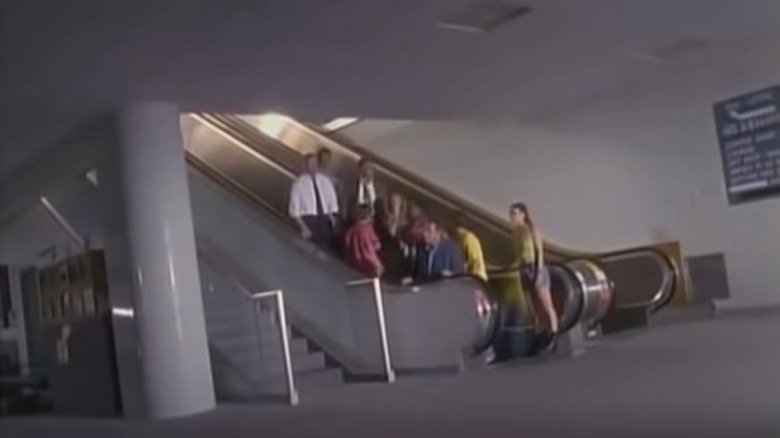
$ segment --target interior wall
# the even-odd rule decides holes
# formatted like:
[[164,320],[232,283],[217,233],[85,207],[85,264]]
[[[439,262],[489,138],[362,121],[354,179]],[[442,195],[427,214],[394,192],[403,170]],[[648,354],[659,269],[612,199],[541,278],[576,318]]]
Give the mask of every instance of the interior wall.
[[99,203],[96,192],[85,176],[86,171],[93,168],[97,150],[115,140],[116,133],[109,117],[104,117],[96,120],[69,136],[52,144],[44,154],[0,179],[0,263],[8,263],[17,266],[25,266],[59,259],[80,251],[77,244],[44,207],[40,200],[43,195],[68,221],[75,231],[93,247],[101,247]]
[[[0,230],[0,264],[9,264],[22,267],[38,264],[50,263],[81,251],[80,247],[44,207],[41,203],[28,208]],[[48,199],[79,235],[93,247],[98,248],[102,246],[100,223],[100,214],[94,210],[99,206],[95,198],[97,191],[85,180],[73,178],[70,183],[46,194]]]
[[688,254],[725,252],[732,298],[722,306],[733,307],[780,304],[780,236],[775,224],[780,223],[780,198],[731,207],[727,204],[712,112],[713,102],[780,83],[780,60],[770,46],[742,54],[718,69],[690,70],[684,75],[658,75],[653,81],[618,95],[595,100],[549,118],[523,124],[509,124],[422,122],[404,125],[376,138],[362,137],[357,129],[349,128],[343,133],[404,166],[422,174],[498,214],[504,215],[508,204],[516,199],[526,201],[551,241],[578,249],[611,249],[671,238],[681,240]]

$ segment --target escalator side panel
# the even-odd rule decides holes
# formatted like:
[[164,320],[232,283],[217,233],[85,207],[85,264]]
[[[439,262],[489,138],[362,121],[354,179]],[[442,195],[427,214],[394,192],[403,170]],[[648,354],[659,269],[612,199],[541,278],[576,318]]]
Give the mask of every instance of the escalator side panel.
[[[654,246],[657,250],[665,255],[672,264],[675,271],[675,280],[674,290],[668,299],[668,303],[662,303],[662,306],[668,304],[676,306],[683,306],[690,305],[693,301],[693,289],[690,283],[690,276],[687,269],[687,265],[683,253],[680,241],[670,241],[656,244]],[[661,307],[656,307],[656,311]]]
[[[283,289],[293,320],[299,320],[297,326],[307,326],[306,335],[337,356],[337,360],[352,369],[370,368],[378,363],[377,356],[360,350],[361,345],[355,341],[352,314],[371,311],[364,308],[366,302],[350,300],[349,293],[344,288],[344,268],[334,263],[305,263],[317,255],[304,245],[292,244],[273,222],[266,220],[261,216],[253,217],[195,172],[189,173],[195,231],[199,238],[199,247],[206,244],[211,248],[224,254],[244,272],[251,273],[257,291]],[[342,275],[335,277],[331,273],[342,270]],[[372,324],[362,328],[371,331]]]
[[[473,350],[477,335],[476,329],[480,324],[475,302],[475,293],[478,283],[474,281],[471,288],[461,287],[448,289],[438,288],[412,293],[386,295],[385,306],[388,320],[392,322],[388,327],[388,334],[394,367],[400,371],[415,371],[421,369],[441,369],[456,366],[466,351]],[[403,348],[391,348],[395,346]]]

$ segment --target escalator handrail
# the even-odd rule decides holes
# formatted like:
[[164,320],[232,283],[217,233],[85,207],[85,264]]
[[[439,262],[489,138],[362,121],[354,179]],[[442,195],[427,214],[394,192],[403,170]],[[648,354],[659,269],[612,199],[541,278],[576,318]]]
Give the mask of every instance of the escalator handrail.
[[[369,150],[350,141],[337,133],[326,134],[315,127],[287,116],[282,116],[286,122],[302,130],[308,131],[324,143],[344,150],[356,158],[366,158],[372,161],[379,170],[403,181],[408,185],[421,189],[451,207],[465,206],[469,213],[481,222],[490,224],[494,229],[511,233],[511,227],[502,219],[469,201],[440,186],[431,183],[376,153]],[[644,245],[634,248],[615,250],[609,250],[597,253],[568,249],[550,242],[545,242],[545,246],[551,253],[562,256],[566,259],[598,256],[598,257],[634,251],[644,248]],[[212,116],[225,117],[225,114],[211,114]],[[270,136],[265,136],[273,140]],[[338,141],[334,137],[338,137]]]
[[[407,185],[420,189],[444,204],[454,208],[461,204],[467,208],[473,219],[488,225],[492,228],[505,234],[509,234],[513,231],[507,222],[486,211],[482,208],[434,184],[430,183],[373,152],[339,137],[338,141],[323,133],[316,128],[289,117],[283,116],[286,122],[298,128],[309,132],[325,143],[339,148],[356,158],[368,158],[377,165],[377,169],[395,179],[400,180]],[[666,259],[667,266],[677,266],[670,258],[650,245],[646,245],[602,252],[587,252],[564,249],[560,246],[545,242],[546,251],[561,257],[563,262],[576,259],[610,258],[645,251],[654,251]],[[249,143],[253,141],[270,144],[276,144],[278,149],[285,150],[290,149],[280,141],[270,136],[264,134],[237,116],[211,113],[201,113],[206,117],[232,126],[222,126],[221,129],[229,129],[234,130],[240,127],[246,127],[246,132],[241,133],[250,138]]]
[[[663,265],[664,271],[663,276],[662,285],[653,297],[645,302],[635,303],[628,305],[615,305],[615,309],[623,310],[647,307],[654,311],[660,309],[671,301],[677,282],[680,277],[679,269],[676,263],[664,253],[654,248],[647,248],[640,251],[631,252],[634,254],[640,254],[645,253],[656,259],[658,263]],[[603,257],[605,259],[616,258],[625,254],[619,253]]]
[[[340,148],[355,158],[365,157],[375,163],[378,171],[402,182],[403,184],[425,193],[452,209],[458,209],[458,204],[463,204],[470,212],[470,216],[480,222],[489,224],[490,228],[505,233],[512,233],[508,224],[469,202],[455,195],[448,193],[443,189],[431,184],[391,163],[381,157],[355,145],[346,146],[312,128],[293,119],[285,118],[291,124],[311,132],[324,142]],[[249,142],[256,141],[260,143],[276,145],[279,150],[290,149],[281,142],[270,136],[264,134],[236,116],[210,113],[202,113],[198,115],[220,125],[219,129],[236,130],[241,130],[243,135],[252,138]],[[245,132],[240,125],[248,126]],[[576,256],[572,252],[572,257]],[[475,215],[473,212],[480,213]]]
[[[576,292],[582,299],[578,304],[578,306],[574,313],[576,317],[573,319],[573,323],[566,327],[561,327],[562,332],[568,331],[572,327],[580,320],[582,312],[584,308],[584,295],[585,291],[588,286],[584,277],[565,263],[555,262],[549,262],[545,264],[550,268],[556,268],[567,275],[576,288]],[[495,269],[488,269],[488,276],[495,278],[499,277],[510,278],[516,278],[520,279],[520,275],[519,268],[499,268]],[[523,293],[528,293],[523,287]]]
[[[237,184],[231,182],[229,178],[218,170],[214,169],[193,154],[186,152],[185,157],[186,161],[196,169],[207,176],[214,183],[231,195],[244,200],[252,206],[266,214],[270,215],[272,220],[278,225],[292,230],[294,226],[291,220],[254,194]],[[438,278],[421,282],[414,282],[410,284],[398,284],[382,279],[383,284],[396,289],[401,288],[404,292],[415,293],[419,292],[421,288],[428,287],[432,285],[467,278],[483,285],[484,281],[473,275],[467,274],[458,274],[451,276]],[[301,243],[322,254],[347,266],[342,259],[333,253],[305,241],[301,241]],[[370,281],[371,277],[366,276],[359,279],[361,281]]]
[[561,324],[558,329],[562,332],[567,332],[578,323],[580,322],[584,308],[585,300],[585,290],[587,287],[586,281],[580,273],[576,271],[566,264],[557,264],[565,273],[575,280],[578,285],[579,300],[575,314],[577,316],[568,324],[563,324],[563,321],[559,321]]
[[[462,203],[480,222],[490,224],[493,228],[511,234],[511,229],[506,222],[467,200],[443,188],[429,182],[421,178],[375,153],[355,144],[337,133],[326,134],[316,127],[299,121],[293,118],[283,116],[288,123],[300,129],[306,129],[321,141],[332,146],[338,147],[348,152],[357,158],[368,158],[379,166],[396,174],[394,176],[423,189],[441,202],[443,200],[451,206]],[[573,259],[598,257],[604,259],[614,258],[623,255],[645,252],[652,253],[657,260],[668,269],[664,271],[662,285],[652,299],[642,303],[633,305],[630,307],[647,306],[656,309],[662,307],[670,301],[676,286],[680,273],[676,263],[670,257],[651,246],[645,246],[594,253],[565,249],[549,242],[545,242],[546,249],[552,253],[564,257],[564,261]]]
[[[251,192],[232,182],[228,176],[218,170],[214,169],[194,155],[188,152],[185,158],[200,171],[210,175],[212,179],[216,179],[220,186],[235,196],[238,195],[233,190],[240,192],[243,197],[274,217],[277,222],[287,227],[294,228],[292,220]],[[421,282],[415,281],[409,284],[395,284],[383,279],[383,283],[393,286],[409,286],[408,292],[418,292],[414,288],[418,289],[427,285],[464,278],[468,278],[485,286],[485,281],[474,275],[466,273],[462,273]],[[241,141],[235,138],[227,138],[234,144],[245,149],[251,149],[251,155],[268,163],[291,179],[291,183],[295,176],[294,170],[290,169],[283,164],[274,161],[255,149],[244,145],[239,145]],[[367,276],[354,280],[354,282],[369,282],[373,278]],[[324,253],[337,259],[341,259],[330,252],[318,248]],[[225,133],[228,137],[233,134]],[[199,119],[205,123],[209,122]]]
[[[291,118],[285,118],[289,123],[301,129],[309,131],[322,141],[340,148],[356,158],[363,156],[368,158],[378,164],[378,170],[383,171],[392,178],[401,179],[403,183],[412,186],[421,186],[424,191],[444,204],[454,208],[460,203],[476,213],[476,219],[505,234],[511,233],[511,229],[507,223],[502,220],[465,200],[419,178],[360,146],[342,144],[313,128]],[[236,116],[207,113],[201,113],[197,115],[206,119],[203,123],[207,123],[217,130],[228,130],[232,136],[240,129],[239,135],[246,138],[242,140],[234,139],[238,142],[276,144],[275,148],[279,150],[290,150],[287,146],[278,140],[264,134]],[[590,259],[596,257],[605,259],[618,257],[624,255],[648,252],[661,259],[664,266],[672,268],[670,273],[674,277],[679,275],[679,270],[675,268],[677,264],[668,256],[651,246],[643,246],[600,253],[589,253],[570,251],[566,251],[563,261],[585,258]],[[652,299],[632,306],[657,306],[664,298],[672,296],[676,282],[676,277],[669,281],[668,272],[664,274],[663,284],[671,286],[671,289],[661,287]],[[547,247],[553,254],[559,247]],[[245,148],[256,149],[246,144]]]

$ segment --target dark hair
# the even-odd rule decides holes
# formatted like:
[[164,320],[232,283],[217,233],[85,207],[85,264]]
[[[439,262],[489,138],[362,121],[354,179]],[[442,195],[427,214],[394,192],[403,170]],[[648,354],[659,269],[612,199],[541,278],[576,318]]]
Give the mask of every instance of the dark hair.
[[465,227],[467,222],[466,215],[461,211],[456,211],[453,215],[451,220],[454,225],[458,227]]
[[522,202],[516,202],[510,205],[510,210],[517,210],[524,214],[525,218],[525,224],[532,230],[536,230],[533,222],[528,208],[526,204]]
[[446,228],[448,232],[455,232],[459,228],[466,228],[466,215],[461,211],[457,211],[453,213],[453,214],[447,222],[446,224]]
[[322,157],[328,156],[332,156],[332,152],[330,149],[326,148],[321,148],[317,150],[316,155],[317,159],[322,159]]
[[369,207],[365,205],[359,205],[354,209],[353,213],[353,217],[355,221],[361,221],[370,217],[371,217],[371,211]]

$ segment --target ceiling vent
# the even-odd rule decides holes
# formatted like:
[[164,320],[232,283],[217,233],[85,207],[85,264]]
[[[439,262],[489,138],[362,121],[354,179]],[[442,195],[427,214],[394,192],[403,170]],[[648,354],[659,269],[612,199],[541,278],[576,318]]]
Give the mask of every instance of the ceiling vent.
[[498,1],[482,1],[472,4],[460,10],[449,17],[437,23],[438,27],[447,29],[478,33],[490,31],[519,17],[527,14],[531,12],[532,8],[503,3]]
[[653,61],[662,61],[680,57],[689,53],[706,49],[708,45],[707,41],[695,38],[680,38],[670,43],[656,47],[641,54],[642,58]]

